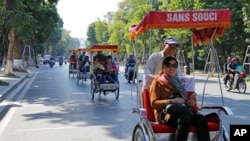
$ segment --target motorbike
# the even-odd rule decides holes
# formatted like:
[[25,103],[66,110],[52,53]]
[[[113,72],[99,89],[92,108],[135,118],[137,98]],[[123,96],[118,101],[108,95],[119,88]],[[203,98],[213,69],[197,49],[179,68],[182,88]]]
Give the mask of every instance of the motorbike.
[[55,61],[54,60],[50,60],[49,65],[51,69],[54,65],[55,63]]
[[135,79],[137,78],[136,68],[136,64],[134,63],[130,63],[126,66],[126,70],[125,77],[128,81],[128,83],[131,83],[131,80],[134,84],[135,83]]
[[59,61],[59,66],[61,67],[63,65],[63,61]]
[[239,93],[243,93],[244,94],[246,90],[247,87],[246,82],[244,78],[246,78],[246,71],[242,69],[244,68],[241,66],[238,67],[237,65],[238,69],[237,67],[236,70],[234,77],[233,78],[233,74],[232,73],[230,77],[229,75],[227,82],[226,83],[226,90],[228,91],[233,90],[235,89],[239,91]]

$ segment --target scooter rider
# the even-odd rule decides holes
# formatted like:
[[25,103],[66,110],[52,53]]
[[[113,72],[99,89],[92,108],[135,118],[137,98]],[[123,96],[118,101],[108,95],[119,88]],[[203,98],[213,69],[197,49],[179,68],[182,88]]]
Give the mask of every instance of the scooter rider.
[[64,57],[60,56],[59,61],[59,65],[62,66],[63,62],[63,58]]
[[223,80],[225,85],[227,84],[227,80],[229,79],[229,72],[227,66],[228,68],[228,65],[231,61],[232,57],[228,57],[227,60],[227,62],[223,65],[224,71],[224,76]]
[[231,82],[232,85],[236,71],[236,68],[239,64],[240,66],[239,58],[238,57],[234,57],[230,60],[232,61],[228,64],[227,69],[229,73],[229,79],[230,77],[229,81]]
[[125,76],[129,75],[128,74],[128,68],[129,66],[134,67],[135,67],[136,63],[136,61],[133,54],[131,54],[127,60],[125,70]]

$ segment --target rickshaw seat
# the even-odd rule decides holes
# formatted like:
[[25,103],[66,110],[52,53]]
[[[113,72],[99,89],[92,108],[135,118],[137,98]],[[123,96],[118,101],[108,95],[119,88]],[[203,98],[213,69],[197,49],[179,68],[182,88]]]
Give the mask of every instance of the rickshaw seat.
[[[155,133],[173,133],[177,130],[175,128],[171,127],[161,124],[156,123],[156,120],[155,120],[153,108],[152,108],[150,103],[149,94],[148,90],[144,89],[146,90],[143,90],[142,95],[143,104],[143,108],[145,108],[146,112],[146,116],[148,120],[151,124],[152,128],[153,129]],[[220,120],[217,114],[216,113],[212,113],[207,115],[206,116],[208,123],[209,131],[218,131],[219,129],[219,120]],[[196,127],[192,126],[190,128],[190,132],[196,132]]]
[[82,66],[83,65],[83,61],[78,61],[78,66]]

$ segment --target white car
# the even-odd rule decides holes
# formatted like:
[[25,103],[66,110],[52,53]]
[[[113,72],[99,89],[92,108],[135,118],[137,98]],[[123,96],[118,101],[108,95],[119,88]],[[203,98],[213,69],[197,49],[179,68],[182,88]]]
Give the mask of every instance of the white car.
[[43,64],[49,63],[50,61],[51,56],[49,55],[44,55],[43,58]]

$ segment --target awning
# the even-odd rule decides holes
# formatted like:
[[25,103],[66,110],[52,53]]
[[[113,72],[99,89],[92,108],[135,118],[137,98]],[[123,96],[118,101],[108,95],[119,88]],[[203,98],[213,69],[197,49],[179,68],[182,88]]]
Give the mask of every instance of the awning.
[[93,45],[89,50],[90,53],[98,51],[107,51],[115,53],[118,53],[119,50],[118,45]]
[[173,11],[150,11],[138,25],[134,25],[129,29],[130,35],[129,35],[131,40],[133,40],[139,35],[146,32],[151,29],[165,29],[170,28],[175,29],[184,28],[188,28],[192,30],[194,34],[194,43],[196,44],[200,42],[204,43],[205,42],[209,40],[211,36],[210,35],[209,31],[216,29],[216,32],[214,38],[219,37],[217,36],[222,36],[226,30],[226,29],[230,27],[230,10],[228,9],[220,9],[218,10],[195,10]]
[[89,52],[89,48],[79,48],[74,50],[72,49],[73,50],[68,50],[68,53],[72,53],[75,52],[73,53],[85,52]]

